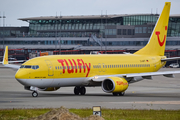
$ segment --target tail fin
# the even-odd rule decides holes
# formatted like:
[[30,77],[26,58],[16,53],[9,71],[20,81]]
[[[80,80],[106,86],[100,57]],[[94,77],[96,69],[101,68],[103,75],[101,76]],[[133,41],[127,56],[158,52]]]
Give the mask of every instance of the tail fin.
[[[15,69],[19,69],[21,67],[18,65],[13,65],[8,63],[8,46],[6,46],[5,50],[2,64],[6,67],[12,68]],[[12,61],[15,62],[17,61]]]
[[166,39],[168,27],[169,17],[171,3],[169,2],[165,2],[165,5],[161,14],[159,17],[158,22],[157,20],[156,26],[155,26],[150,38],[149,41],[145,47],[134,53],[134,54],[143,55],[153,55],[164,56],[165,47],[166,43]]
[[8,64],[8,46],[6,46],[3,59],[3,63],[4,65]]

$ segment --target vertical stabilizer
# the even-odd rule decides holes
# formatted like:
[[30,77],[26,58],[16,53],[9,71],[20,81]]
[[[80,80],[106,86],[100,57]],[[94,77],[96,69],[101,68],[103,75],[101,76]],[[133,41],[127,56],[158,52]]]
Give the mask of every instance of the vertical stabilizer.
[[8,46],[6,46],[3,59],[3,63],[4,65],[8,64]]
[[165,2],[165,5],[161,14],[159,17],[159,18],[156,24],[149,40],[149,41],[146,46],[135,53],[133,54],[144,55],[153,55],[164,56],[166,41],[167,32],[168,28],[169,16],[171,3],[169,2]]

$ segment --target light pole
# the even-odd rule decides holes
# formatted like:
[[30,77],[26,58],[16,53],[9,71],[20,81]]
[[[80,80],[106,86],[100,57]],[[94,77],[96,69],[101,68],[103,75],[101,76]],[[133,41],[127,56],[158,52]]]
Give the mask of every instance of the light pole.
[[102,19],[103,15],[102,14],[102,10],[101,13],[101,20],[100,29],[101,41],[101,52],[102,50],[102,32],[103,34],[102,29]]
[[62,20],[61,17],[62,19],[61,13],[60,11],[60,33],[59,46],[59,54],[61,54],[61,24]]
[[57,18],[57,14],[56,12],[56,16],[55,19],[56,17],[55,22],[55,52],[57,49],[57,27],[58,29],[57,25],[57,21],[58,17]]
[[5,22],[5,18],[6,18],[3,12],[3,50],[4,48],[4,35],[5,37],[4,32]]
[[106,25],[105,30],[105,35],[106,41],[105,50],[105,54],[107,54],[107,31],[106,33],[107,27],[107,16],[108,18],[107,13],[107,9],[106,12],[106,23],[105,27]]
[[[0,15],[0,21],[2,17],[3,20],[3,25],[2,30],[2,34],[3,46],[3,53],[4,51],[4,31],[5,19],[6,18],[4,14],[5,14],[3,11],[3,16],[1,16],[1,12]],[[1,25],[1,20],[0,22],[0,27]]]

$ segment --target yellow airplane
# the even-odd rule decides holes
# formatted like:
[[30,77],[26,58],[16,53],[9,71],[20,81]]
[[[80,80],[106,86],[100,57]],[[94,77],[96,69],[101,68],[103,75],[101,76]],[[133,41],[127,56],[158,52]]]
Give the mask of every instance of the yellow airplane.
[[112,93],[116,96],[118,95],[123,96],[129,84],[140,81],[144,79],[152,79],[152,76],[159,75],[163,75],[166,77],[173,77],[173,74],[180,73],[180,71],[175,71],[157,72],[160,68],[164,66],[168,60],[175,60],[180,59],[180,57],[172,58],[167,58],[164,55],[166,41],[166,37],[168,28],[168,24],[171,2],[166,2],[162,12],[159,18],[148,42],[146,46],[133,54],[109,54],[87,55],[56,55],[44,56],[31,59],[27,61],[20,66],[16,66],[8,63],[8,48],[7,46],[4,54],[3,65],[13,68],[17,68],[18,70],[14,77],[24,86],[26,90],[34,91],[32,93],[33,98],[38,96],[38,90],[45,91],[54,91],[62,87],[71,86],[75,86],[74,91],[74,95],[85,95],[86,91],[85,87],[92,86],[101,86],[103,91],[107,93]]

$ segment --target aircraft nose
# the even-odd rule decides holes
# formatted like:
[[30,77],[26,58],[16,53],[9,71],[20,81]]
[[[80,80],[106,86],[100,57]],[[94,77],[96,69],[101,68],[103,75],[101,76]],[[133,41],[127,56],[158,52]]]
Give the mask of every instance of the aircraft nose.
[[21,83],[21,84],[26,85],[26,80],[28,76],[27,72],[24,70],[19,69],[16,73],[15,76],[16,80]]

